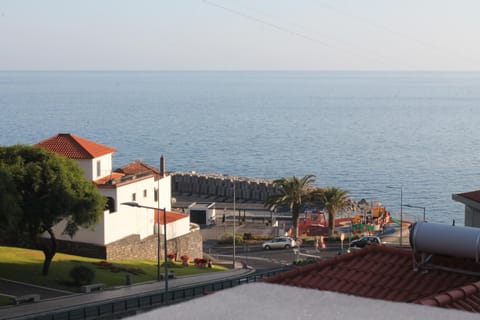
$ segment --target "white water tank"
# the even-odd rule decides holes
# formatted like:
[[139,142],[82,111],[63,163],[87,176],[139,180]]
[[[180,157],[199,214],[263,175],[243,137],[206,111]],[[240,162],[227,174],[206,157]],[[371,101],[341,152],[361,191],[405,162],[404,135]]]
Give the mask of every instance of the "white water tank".
[[410,231],[410,241],[413,248],[418,252],[436,254],[440,254],[458,257],[471,258],[479,262],[480,252],[480,228],[454,226],[428,222],[416,222]]

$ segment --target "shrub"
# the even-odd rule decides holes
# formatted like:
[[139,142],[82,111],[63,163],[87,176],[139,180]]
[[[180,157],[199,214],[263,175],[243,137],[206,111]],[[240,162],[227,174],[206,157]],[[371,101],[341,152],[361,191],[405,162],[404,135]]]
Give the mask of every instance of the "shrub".
[[302,266],[315,263],[319,260],[312,258],[308,258],[304,260],[297,260],[292,263],[297,266]]
[[81,265],[73,267],[70,271],[69,276],[73,279],[74,283],[78,286],[85,285],[93,283],[93,282],[95,278],[95,271],[87,266]]
[[112,263],[110,263],[106,261],[100,261],[96,262],[93,262],[93,264],[99,268],[104,269],[110,269],[112,267]]
[[[233,236],[231,233],[227,233],[223,235],[219,241],[218,239],[218,244],[231,244],[233,241]],[[235,243],[236,245],[245,243],[244,242],[242,234],[235,234]]]
[[202,258],[195,258],[194,261],[195,266],[198,267],[204,268],[206,265],[208,261],[206,259]]

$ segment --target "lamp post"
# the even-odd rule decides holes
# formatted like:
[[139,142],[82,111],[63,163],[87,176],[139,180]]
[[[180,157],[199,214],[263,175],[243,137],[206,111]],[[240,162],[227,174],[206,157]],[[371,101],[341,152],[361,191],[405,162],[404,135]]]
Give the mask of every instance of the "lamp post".
[[235,224],[236,206],[236,202],[235,183],[235,179],[233,179],[233,262],[232,260],[233,265],[233,269],[235,269],[236,253],[236,239],[235,232],[236,232],[235,228]]
[[[140,208],[150,209],[157,210],[157,281],[160,281],[160,223],[160,209],[152,207],[140,205],[136,202],[126,202],[120,204],[123,205]],[[164,251],[165,257],[164,270],[165,292],[168,293],[168,274],[167,251],[167,235],[166,230],[167,232],[166,223],[166,210],[164,207],[163,211],[164,223]],[[159,196],[157,199],[159,203]]]
[[403,186],[387,186],[387,188],[396,189],[400,189],[400,247],[404,246],[403,245],[403,209]]
[[402,206],[407,207],[414,208],[423,209],[423,221],[426,221],[426,208],[421,206],[412,205],[408,204],[406,204]]

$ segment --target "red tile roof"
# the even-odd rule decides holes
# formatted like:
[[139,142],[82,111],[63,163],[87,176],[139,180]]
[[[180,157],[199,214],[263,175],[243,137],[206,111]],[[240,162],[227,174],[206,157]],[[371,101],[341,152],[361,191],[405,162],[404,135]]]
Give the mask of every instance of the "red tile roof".
[[[167,210],[166,215],[167,224],[174,222],[181,219],[188,218],[188,215],[183,214],[174,212],[170,212],[168,211]],[[160,224],[164,225],[164,219],[163,210],[159,210],[161,211],[159,213],[158,210],[155,210],[155,212],[154,223],[158,223],[158,217],[160,217]]]
[[95,180],[95,183],[99,185],[101,185],[113,180],[118,179],[119,179],[125,176],[125,174],[116,172],[112,172],[111,174],[107,176],[100,179]]
[[438,306],[453,309],[457,309],[467,311],[480,313],[480,282],[475,282],[458,288],[423,299],[417,301],[415,302],[423,305]]
[[149,178],[153,176],[156,180],[159,176],[158,173],[158,169],[154,167],[144,163],[140,161],[135,161],[131,163],[116,170],[106,177],[95,181],[99,186],[106,188],[113,188],[122,185]]
[[479,202],[480,202],[480,190],[476,190],[478,191],[474,191],[458,194],[457,195],[474,201]]
[[93,159],[117,151],[116,149],[100,144],[94,142],[68,133],[61,133],[38,143],[36,145],[64,156],[73,159]]
[[[353,253],[339,256],[274,276],[265,280],[266,282],[331,291],[370,298],[431,305],[472,311],[480,308],[480,298],[479,289],[480,273],[474,275],[436,269],[425,272],[413,272],[412,251],[382,246],[372,246]],[[473,261],[451,257],[434,257],[432,261],[453,268],[460,268],[480,271],[479,266]],[[449,298],[453,296],[457,298]]]
[[154,167],[137,160],[116,170],[118,172],[125,173],[123,174],[129,175],[133,175],[148,172],[152,172],[158,174],[159,170],[158,169]]

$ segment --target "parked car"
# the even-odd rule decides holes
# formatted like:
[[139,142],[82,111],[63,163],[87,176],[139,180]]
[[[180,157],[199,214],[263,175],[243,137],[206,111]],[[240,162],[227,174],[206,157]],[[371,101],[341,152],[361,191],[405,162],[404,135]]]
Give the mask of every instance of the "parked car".
[[365,246],[372,245],[381,245],[382,243],[380,238],[376,236],[363,236],[359,239],[355,240],[351,242],[350,247],[355,248],[364,248]]
[[268,241],[267,241],[262,244],[262,248],[266,250],[275,249],[286,249],[291,248],[296,246],[295,241],[293,238],[287,237],[277,237],[273,239]]

